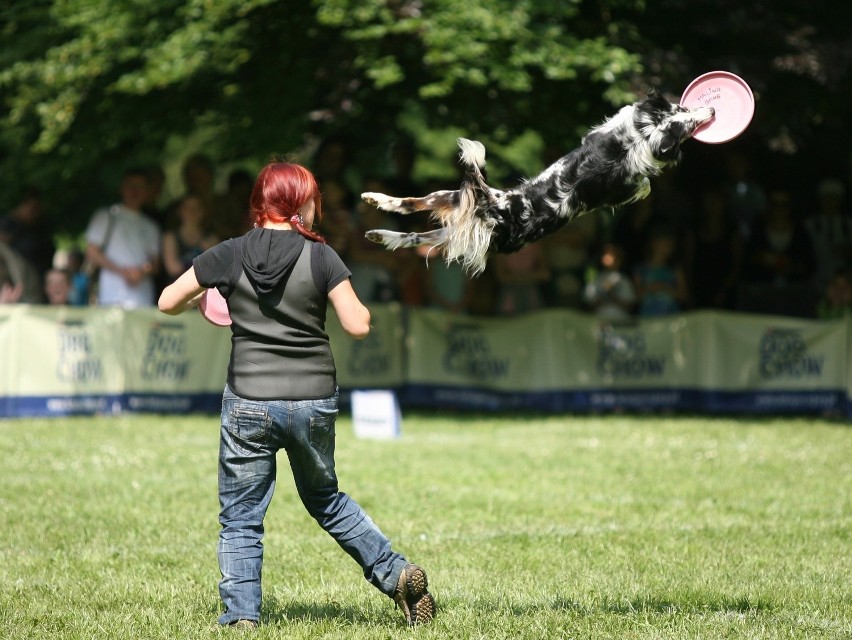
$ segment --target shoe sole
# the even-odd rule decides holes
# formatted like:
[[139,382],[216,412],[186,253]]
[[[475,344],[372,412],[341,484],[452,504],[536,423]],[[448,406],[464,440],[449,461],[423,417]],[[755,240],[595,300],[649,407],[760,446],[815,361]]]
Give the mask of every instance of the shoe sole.
[[405,582],[406,590],[403,607],[409,626],[428,623],[434,618],[436,610],[436,604],[432,595],[427,592],[428,581],[425,571],[421,568],[415,565],[405,568],[406,578]]

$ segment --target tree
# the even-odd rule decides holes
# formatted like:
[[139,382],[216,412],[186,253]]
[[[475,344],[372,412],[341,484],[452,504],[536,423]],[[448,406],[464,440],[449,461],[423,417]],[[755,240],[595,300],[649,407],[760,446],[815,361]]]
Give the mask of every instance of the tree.
[[[817,140],[849,139],[846,99],[852,50],[842,3],[830,11],[806,13],[795,0],[758,0],[745,4],[728,0],[659,0],[646,6],[645,0],[154,0],[145,3],[116,0],[7,0],[2,6],[0,64],[0,168],[4,181],[0,204],[9,205],[18,185],[35,183],[52,196],[53,212],[67,212],[62,221],[68,230],[79,230],[128,164],[170,161],[199,147],[220,162],[265,162],[273,153],[294,153],[304,161],[317,140],[335,132],[345,134],[357,152],[354,161],[363,174],[379,173],[387,144],[402,135],[414,138],[433,167],[448,167],[456,134],[481,138],[489,148],[489,168],[496,177],[538,170],[546,145],[562,151],[577,143],[584,130],[654,83],[675,98],[693,76],[716,67],[742,73],[759,96],[757,118],[742,142],[771,155],[795,159],[820,147]],[[718,151],[702,149],[696,155],[718,165]]]
[[[55,0],[7,5],[1,18],[5,46],[0,56],[0,163],[8,185],[36,182],[49,187],[58,208],[85,202],[93,192],[100,198],[119,168],[129,163],[161,161],[169,143],[206,131],[206,150],[220,161],[267,157],[274,152],[290,152],[331,131],[346,131],[368,163],[401,129],[456,128],[506,144],[536,123],[563,138],[576,137],[581,123],[604,104],[624,101],[630,76],[638,71],[638,57],[612,42],[617,24],[604,29],[582,0],[551,2],[504,0],[437,0],[427,5],[417,0],[331,0],[313,3],[258,0],[161,0],[149,3],[130,3],[113,0]],[[80,206],[66,221],[71,227],[82,225],[91,209]],[[639,1],[610,0],[602,4],[636,6]]]

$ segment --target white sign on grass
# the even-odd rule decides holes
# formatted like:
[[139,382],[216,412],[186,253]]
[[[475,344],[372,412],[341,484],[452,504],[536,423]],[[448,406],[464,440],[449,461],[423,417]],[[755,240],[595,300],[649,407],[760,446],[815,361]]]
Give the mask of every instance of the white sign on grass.
[[353,390],[351,394],[352,413],[355,435],[360,438],[385,439],[392,439],[400,436],[401,428],[401,413],[397,397],[391,390],[373,390],[363,391]]

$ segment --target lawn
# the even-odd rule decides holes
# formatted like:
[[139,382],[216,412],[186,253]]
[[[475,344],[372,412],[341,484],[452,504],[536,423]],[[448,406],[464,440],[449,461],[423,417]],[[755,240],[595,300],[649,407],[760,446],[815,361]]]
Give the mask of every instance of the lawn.
[[[267,520],[264,613],[256,638],[641,639],[852,638],[852,500],[852,430],[849,425],[811,419],[750,419],[641,416],[473,416],[436,413],[405,414],[400,440],[358,441],[347,416],[339,418],[337,456],[341,489],[354,496],[404,554],[427,569],[439,612],[434,624],[409,631],[391,602],[364,581],[358,568],[305,513],[295,493],[283,455],[276,495]],[[206,638],[238,635],[214,625],[219,611],[215,549],[218,529],[216,488],[217,418],[206,416],[133,416],[5,421],[0,424],[0,638],[53,639]]]

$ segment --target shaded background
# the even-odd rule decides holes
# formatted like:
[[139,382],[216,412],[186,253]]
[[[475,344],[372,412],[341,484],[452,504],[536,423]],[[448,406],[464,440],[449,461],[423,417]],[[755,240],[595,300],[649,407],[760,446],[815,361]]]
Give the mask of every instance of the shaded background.
[[537,171],[549,157],[569,151],[586,129],[654,84],[676,99],[691,79],[709,70],[726,69],[742,75],[756,93],[757,111],[751,128],[737,141],[716,147],[690,142],[676,180],[692,189],[719,179],[730,151],[747,152],[762,182],[785,184],[806,205],[819,178],[830,176],[850,182],[849,90],[852,55],[850,8],[844,3],[757,0],[748,4],[729,0],[556,0],[329,0],[321,2],[162,0],[134,4],[109,0],[2,2],[0,65],[0,204],[7,210],[27,183],[41,188],[58,232],[72,236],[81,232],[95,207],[113,200],[121,170],[130,165],[155,164],[166,168],[173,189],[176,167],[193,151],[208,154],[218,166],[256,168],[275,154],[290,154],[306,163],[322,139],[343,134],[350,146],[346,178],[355,192],[366,177],[389,174],[391,144],[411,139],[417,151],[415,175],[420,181],[451,178],[455,136],[483,139],[489,150],[491,178],[495,184]]

